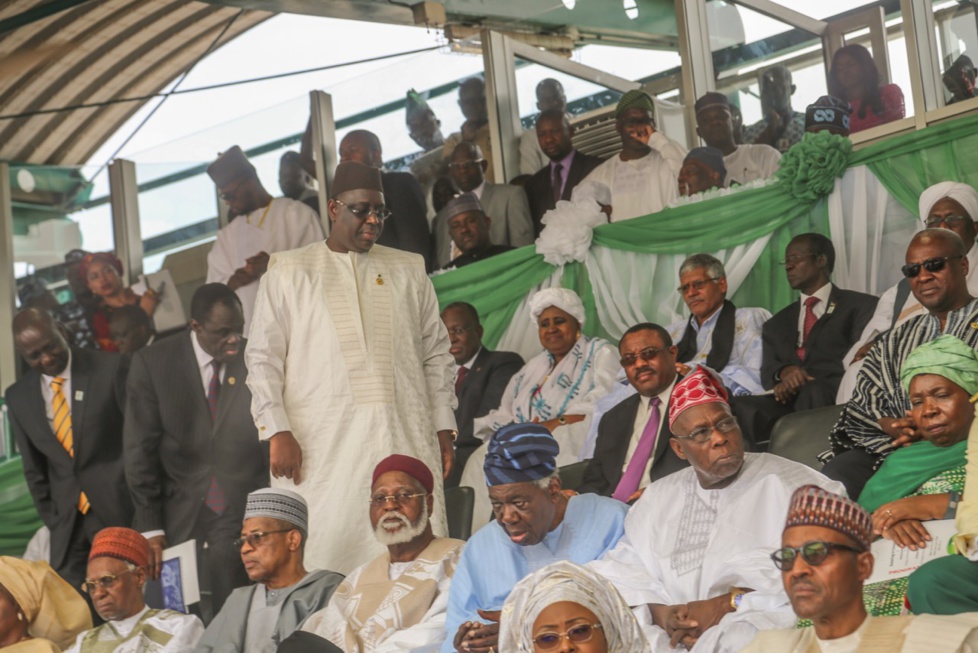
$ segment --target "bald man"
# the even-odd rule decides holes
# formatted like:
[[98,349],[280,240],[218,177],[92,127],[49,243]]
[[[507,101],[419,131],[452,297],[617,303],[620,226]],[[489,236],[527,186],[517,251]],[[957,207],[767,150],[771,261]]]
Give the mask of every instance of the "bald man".
[[70,347],[64,337],[62,328],[43,310],[25,309],[16,315],[13,322],[15,347],[31,369],[6,391],[5,399],[12,431],[23,461],[25,477],[38,513],[51,532],[50,565],[74,587],[78,588],[85,577],[88,554],[94,535],[107,526],[129,526],[134,513],[124,476],[122,458],[122,432],[125,397],[124,388],[129,359],[124,355]]
[[[520,141],[520,174],[532,175],[548,164],[552,158],[544,150],[538,139],[538,130],[532,127],[523,131]],[[558,111],[562,114],[566,111],[567,101],[563,86],[558,80],[551,78],[545,78],[538,83],[535,90],[537,109],[542,113],[550,111]]]

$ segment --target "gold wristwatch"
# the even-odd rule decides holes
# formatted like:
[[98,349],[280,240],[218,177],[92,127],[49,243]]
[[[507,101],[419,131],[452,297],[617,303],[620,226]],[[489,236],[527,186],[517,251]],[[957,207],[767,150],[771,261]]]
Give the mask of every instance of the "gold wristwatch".
[[730,605],[733,610],[736,611],[738,610],[746,591],[741,588],[734,587],[730,589]]

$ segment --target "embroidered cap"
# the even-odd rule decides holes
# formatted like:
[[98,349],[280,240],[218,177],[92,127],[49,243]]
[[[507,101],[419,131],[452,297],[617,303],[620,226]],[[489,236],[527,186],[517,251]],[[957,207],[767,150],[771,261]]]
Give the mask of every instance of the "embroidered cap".
[[454,217],[463,213],[472,212],[479,212],[484,214],[484,209],[479,199],[474,193],[466,192],[453,197],[445,206],[446,216],[446,220],[450,220]]
[[722,181],[726,176],[727,172],[723,158],[723,154],[719,149],[711,147],[697,147],[689,151],[686,157],[686,161],[692,159],[701,162],[720,175]]
[[292,524],[304,532],[308,532],[308,508],[306,502],[301,495],[291,490],[283,488],[263,488],[250,493],[247,498],[244,520],[257,517],[265,517],[282,520]]
[[559,452],[559,445],[547,428],[535,423],[509,424],[496,432],[488,442],[484,467],[487,485],[491,486],[534,481],[551,476],[556,469],[556,458]]
[[434,483],[432,473],[426,464],[417,458],[399,454],[393,454],[384,459],[375,467],[372,478],[372,484],[375,484],[380,476],[391,471],[400,471],[417,480],[429,494],[433,491]]
[[791,498],[785,529],[797,526],[818,526],[837,531],[853,539],[864,549],[868,550],[872,539],[872,520],[869,512],[858,504],[845,497],[828,491],[815,485],[806,485],[796,489]]
[[111,557],[128,562],[139,567],[147,567],[149,563],[149,544],[145,537],[135,530],[122,527],[109,527],[98,532],[93,539],[88,561],[100,557]]
[[669,425],[671,430],[680,414],[689,408],[710,403],[721,403],[729,405],[728,395],[722,381],[716,373],[707,367],[698,364],[695,370],[675,385],[669,401]]
[[721,108],[730,111],[731,107],[729,100],[726,95],[716,92],[707,92],[696,101],[694,105],[696,115],[703,111],[714,108]]
[[218,188],[222,188],[234,181],[243,177],[256,175],[255,169],[239,146],[235,145],[218,157],[207,169],[207,173]]
[[615,110],[615,116],[617,117],[623,112],[631,108],[636,108],[648,110],[654,114],[655,109],[652,97],[645,91],[638,89],[634,89],[623,94],[618,103]]
[[806,108],[805,119],[805,131],[816,131],[827,130],[848,135],[850,130],[850,116],[852,109],[847,101],[828,95],[820,97],[811,105]]

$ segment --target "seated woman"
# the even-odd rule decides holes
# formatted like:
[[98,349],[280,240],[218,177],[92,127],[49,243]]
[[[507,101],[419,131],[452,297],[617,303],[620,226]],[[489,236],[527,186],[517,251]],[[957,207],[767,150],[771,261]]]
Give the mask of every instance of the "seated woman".
[[840,48],[834,55],[828,78],[828,91],[830,95],[848,101],[852,108],[850,123],[850,134],[905,117],[905,105],[903,93],[899,86],[893,83],[880,87],[879,73],[871,53],[864,46],[853,44]]
[[0,558],[0,650],[4,653],[57,653],[69,647],[79,633],[92,628],[91,614],[85,600],[45,562],[32,562],[5,556]]
[[143,295],[136,295],[131,289],[123,286],[121,276],[123,270],[121,261],[110,252],[88,254],[81,263],[79,272],[98,301],[92,310],[89,321],[100,349],[113,352],[118,350],[112,338],[109,325],[112,313],[117,308],[128,305],[139,305],[150,317],[155,312],[159,299],[158,293],[152,289],[148,289]]
[[[582,653],[651,653],[651,648],[630,608],[612,584],[588,568],[564,560],[538,570],[517,583],[503,605],[500,624],[499,651],[514,652],[555,653],[570,650]],[[565,646],[565,639],[571,643],[569,648]]]
[[[561,287],[540,290],[529,301],[532,322],[538,327],[539,339],[544,351],[528,361],[524,367],[512,377],[504,391],[500,407],[474,422],[474,436],[486,441],[503,426],[515,423],[537,422],[549,429],[561,447],[556,463],[561,466],[579,462],[581,450],[586,439],[595,403],[610,390],[620,369],[619,356],[615,347],[603,339],[584,336],[581,330],[585,320],[583,301],[572,291]],[[476,504],[473,524],[475,529],[488,522],[491,513],[483,470],[485,451],[484,444],[471,455],[462,474],[460,485],[473,487],[476,493]]]
[[[953,519],[958,500],[964,488],[967,440],[975,414],[970,398],[978,389],[978,354],[956,337],[945,335],[918,347],[905,359],[900,378],[910,397],[912,417],[924,439],[892,452],[867,484],[859,498],[859,503],[873,514],[874,529],[877,534],[911,550],[924,547],[931,538],[924,523],[929,520]],[[903,608],[907,585],[907,578],[867,585],[864,591],[868,611],[875,616],[899,614]]]

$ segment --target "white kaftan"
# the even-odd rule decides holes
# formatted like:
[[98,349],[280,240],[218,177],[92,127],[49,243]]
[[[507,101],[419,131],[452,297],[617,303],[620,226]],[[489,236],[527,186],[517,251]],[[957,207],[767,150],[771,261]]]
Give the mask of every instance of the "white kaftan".
[[[437,299],[420,256],[377,245],[364,254],[332,252],[324,242],[272,256],[267,273],[261,280],[246,357],[249,373],[247,382],[253,396],[252,411],[261,439],[268,439],[278,432],[291,431],[302,448],[302,481],[298,486],[287,478],[272,479],[272,487],[287,487],[300,493],[309,504],[310,536],[305,552],[305,566],[347,573],[383,552],[365,516],[372,472],[377,463],[392,453],[411,455],[425,462],[437,479],[443,470],[436,430],[455,430],[454,360],[449,353],[449,336],[440,318]],[[432,521],[436,534],[446,533],[442,483],[436,483]]]
[[803,465],[769,454],[747,453],[739,477],[725,489],[704,490],[690,467],[650,484],[626,517],[625,534],[614,549],[592,564],[594,570],[608,578],[618,589],[641,622],[654,651],[669,651],[669,639],[664,630],[652,624],[648,604],[676,605],[715,597],[729,592],[732,587],[746,587],[755,590],[745,595],[738,611],[727,615],[715,626],[705,631],[692,650],[698,653],[732,653],[745,647],[759,630],[790,627],[796,621],[782,584],[782,577],[769,555],[779,547],[792,492],[801,485],[814,484],[839,494],[845,494],[844,486]]
[[686,150],[657,130],[648,141],[652,151],[644,157],[623,162],[618,154],[613,156],[593,170],[584,180],[602,183],[611,191],[612,205],[611,222],[618,222],[659,212],[679,196],[677,182],[678,174],[686,154]]
[[[324,239],[323,229],[318,215],[304,203],[288,198],[275,198],[269,205],[259,208],[247,215],[238,216],[218,232],[217,239],[208,255],[207,283],[227,283],[236,270],[246,265],[246,259],[263,251],[269,254],[301,247]],[[236,293],[241,301],[245,319],[244,335],[248,336],[259,284],[254,282],[237,289]]]
[[126,619],[110,621],[78,635],[74,643],[65,653],[82,653],[111,650],[115,653],[191,653],[204,632],[204,627],[200,619],[195,616],[168,610],[152,610],[145,606],[141,611]]
[[761,144],[753,145],[739,145],[732,154],[724,156],[724,162],[727,172],[725,183],[728,187],[735,184],[743,185],[756,180],[771,178],[776,174],[780,166],[781,153],[772,146]]

